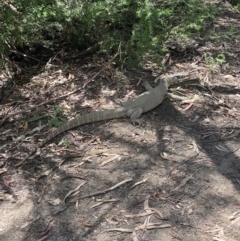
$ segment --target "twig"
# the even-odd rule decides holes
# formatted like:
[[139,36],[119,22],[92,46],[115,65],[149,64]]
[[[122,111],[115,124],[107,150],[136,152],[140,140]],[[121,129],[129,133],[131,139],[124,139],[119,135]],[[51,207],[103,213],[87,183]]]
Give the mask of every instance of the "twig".
[[118,202],[121,200],[115,199],[111,199],[109,200],[104,200],[92,206],[91,209],[95,208],[103,204],[108,203],[114,202]]
[[13,53],[21,55],[27,58],[33,59],[34,60],[38,62],[40,62],[40,60],[26,54],[20,51],[12,49],[11,51],[10,49],[10,52],[14,52]]
[[128,182],[132,181],[131,177],[130,179],[127,179],[109,188],[102,191],[100,191],[86,195],[79,198],[77,199],[80,200],[86,198],[91,198],[89,197],[97,196],[102,194],[106,194],[106,193],[111,191],[124,184]]
[[114,228],[106,230],[106,232],[116,231],[119,232],[123,232],[132,233],[133,231],[137,231],[146,229],[147,230],[158,229],[171,228],[171,225],[170,224],[154,223],[149,223],[146,225],[140,225],[135,228],[131,229],[125,228]]

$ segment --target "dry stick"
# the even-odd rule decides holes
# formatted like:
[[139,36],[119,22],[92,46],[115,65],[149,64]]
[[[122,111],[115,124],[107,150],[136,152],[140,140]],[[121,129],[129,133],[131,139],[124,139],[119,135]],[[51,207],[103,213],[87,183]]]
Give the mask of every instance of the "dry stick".
[[120,186],[128,182],[132,181],[132,179],[131,178],[127,179],[107,189],[93,193],[83,196],[77,199],[80,200],[86,198],[88,198],[96,196],[103,194],[107,194],[106,193],[111,191]]
[[34,60],[40,62],[40,60],[35,58],[20,51],[12,49],[11,51],[10,49],[10,52],[14,52],[13,53],[21,55],[25,57],[25,58],[29,58]]
[[[96,74],[87,82],[83,85],[83,87],[77,89],[69,93],[52,99],[44,102],[38,105],[31,107],[28,108],[28,111],[32,110],[39,107],[52,102],[69,96],[77,92],[82,90],[84,88],[91,82],[101,73],[105,70],[110,63],[118,56],[119,52],[119,49],[118,51],[108,63]],[[21,114],[26,112],[26,110],[22,110],[24,111],[21,111],[9,114],[3,118],[0,122],[0,127],[2,126],[7,119],[15,115]]]

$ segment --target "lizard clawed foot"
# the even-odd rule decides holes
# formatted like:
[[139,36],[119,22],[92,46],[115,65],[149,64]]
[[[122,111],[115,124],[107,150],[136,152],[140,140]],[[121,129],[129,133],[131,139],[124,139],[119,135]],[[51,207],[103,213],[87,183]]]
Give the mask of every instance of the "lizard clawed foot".
[[135,119],[137,120],[132,120],[132,124],[137,127],[141,127],[142,126],[143,128],[144,124],[143,126],[143,120],[141,119]]

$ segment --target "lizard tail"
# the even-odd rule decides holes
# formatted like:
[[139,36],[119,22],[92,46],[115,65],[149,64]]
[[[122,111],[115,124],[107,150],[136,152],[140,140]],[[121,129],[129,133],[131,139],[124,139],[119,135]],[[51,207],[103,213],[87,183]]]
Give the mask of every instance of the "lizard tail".
[[62,133],[75,127],[83,125],[89,123],[112,119],[119,118],[126,116],[126,112],[125,108],[117,108],[119,109],[114,109],[99,111],[92,112],[81,116],[77,116],[77,117],[63,124],[53,131],[42,141],[38,147],[40,147],[42,146],[55,137]]
[[15,166],[19,166],[24,162],[37,151],[38,148],[41,147],[49,141],[60,134],[75,127],[85,124],[90,123],[106,120],[112,119],[119,118],[126,116],[126,111],[124,107],[120,107],[122,108],[92,112],[88,114],[81,116],[79,116],[68,122],[63,124],[53,131],[36,147],[19,163]]

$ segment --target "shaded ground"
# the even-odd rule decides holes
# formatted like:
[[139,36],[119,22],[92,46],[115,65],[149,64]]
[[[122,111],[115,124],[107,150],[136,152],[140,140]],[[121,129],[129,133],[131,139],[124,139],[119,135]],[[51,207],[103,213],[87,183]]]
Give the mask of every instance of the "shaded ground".
[[[140,128],[133,126],[127,118],[95,123],[79,127],[61,135],[41,149],[41,155],[16,168],[15,165],[34,147],[38,140],[46,137],[49,128],[45,127],[59,104],[64,111],[59,115],[70,119],[75,117],[77,113],[81,114],[98,109],[100,105],[108,108],[114,107],[124,99],[132,98],[142,92],[143,88],[139,84],[140,80],[147,79],[153,84],[154,77],[149,72],[129,71],[124,73],[128,78],[114,78],[115,69],[106,70],[87,86],[84,90],[41,106],[28,113],[28,108],[68,93],[81,87],[102,68],[96,63],[88,63],[88,58],[79,63],[69,63],[58,66],[52,66],[33,78],[29,83],[18,87],[3,100],[1,113],[24,111],[24,113],[10,117],[1,128],[0,178],[0,241],[41,240],[57,241],[70,240],[105,240],[147,240],[182,240],[186,241],[217,240],[238,241],[240,236],[240,105],[240,62],[239,57],[240,15],[226,9],[230,6],[225,3],[222,7],[222,13],[206,34],[206,42],[197,48],[198,53],[188,58],[177,54],[171,57],[167,74],[195,70],[202,84],[187,85],[171,89],[191,98],[196,95],[200,98],[191,105],[166,100],[159,107],[143,116],[145,126]],[[216,59],[223,52],[227,63],[219,63]],[[27,120],[38,115],[44,117],[27,125]],[[96,193],[110,188],[124,181],[121,185],[103,194]],[[154,69],[154,75],[160,73],[161,69]],[[94,194],[88,198],[80,198],[90,194]],[[212,36],[218,32],[219,39]]]

